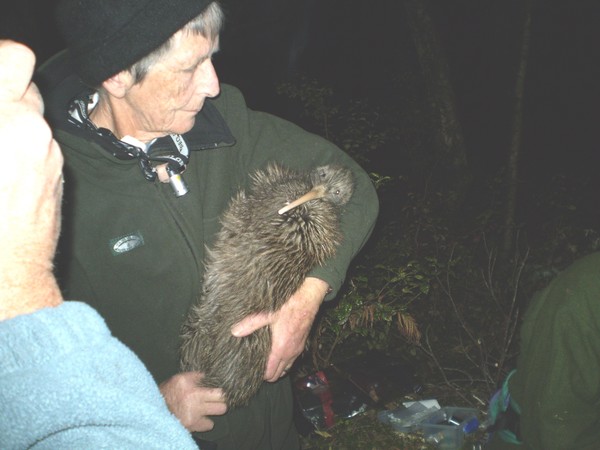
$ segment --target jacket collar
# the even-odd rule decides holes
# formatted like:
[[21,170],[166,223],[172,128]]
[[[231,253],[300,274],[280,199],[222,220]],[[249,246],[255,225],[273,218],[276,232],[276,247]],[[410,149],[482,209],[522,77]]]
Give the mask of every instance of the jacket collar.
[[[183,135],[186,142],[191,150],[201,150],[233,145],[236,141],[225,121],[211,99],[206,100],[203,107],[196,117],[194,127],[189,131]],[[173,146],[172,140],[168,135],[157,140],[152,146],[153,149],[160,150],[166,146],[170,147]]]

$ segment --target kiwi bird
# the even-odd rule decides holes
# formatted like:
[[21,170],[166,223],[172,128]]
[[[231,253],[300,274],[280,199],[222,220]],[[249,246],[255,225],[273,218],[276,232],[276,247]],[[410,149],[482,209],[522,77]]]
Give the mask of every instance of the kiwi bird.
[[234,337],[231,333],[232,326],[251,314],[277,311],[296,292],[312,269],[334,255],[342,237],[339,227],[341,207],[349,201],[354,189],[352,171],[341,166],[325,165],[306,172],[296,172],[277,163],[271,163],[263,170],[259,170],[252,175],[249,188],[238,192],[220,218],[221,227],[211,248],[207,249],[203,287],[197,303],[193,305],[183,325],[180,357],[182,370],[204,372],[202,386],[222,388],[229,408],[245,405],[261,386],[271,346],[271,332],[269,327],[262,328],[245,337]]

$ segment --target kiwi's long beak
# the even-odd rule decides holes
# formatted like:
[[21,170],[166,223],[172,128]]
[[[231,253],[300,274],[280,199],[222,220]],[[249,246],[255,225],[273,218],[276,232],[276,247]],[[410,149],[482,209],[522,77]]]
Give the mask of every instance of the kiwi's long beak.
[[308,201],[316,199],[321,198],[325,195],[325,189],[323,185],[320,185],[315,187],[310,191],[285,206],[278,211],[280,215],[293,209],[299,206]]

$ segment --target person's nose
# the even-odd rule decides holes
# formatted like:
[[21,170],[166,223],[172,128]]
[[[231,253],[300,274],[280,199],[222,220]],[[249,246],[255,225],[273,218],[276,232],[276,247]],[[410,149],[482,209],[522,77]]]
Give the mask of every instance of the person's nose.
[[203,94],[210,98],[214,97],[218,95],[220,91],[220,86],[218,77],[212,61],[213,60],[208,59],[203,65],[201,73],[201,77],[200,87]]

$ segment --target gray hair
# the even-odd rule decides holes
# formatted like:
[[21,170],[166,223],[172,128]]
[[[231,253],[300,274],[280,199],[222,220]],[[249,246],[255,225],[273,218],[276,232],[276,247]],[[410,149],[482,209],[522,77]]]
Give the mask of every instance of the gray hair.
[[[185,25],[180,31],[192,34],[199,34],[208,39],[214,42],[218,37],[224,25],[224,13],[218,1],[213,1],[205,8],[203,12]],[[172,47],[174,38],[173,36],[161,46],[130,67],[129,71],[132,75],[136,84],[140,83],[147,75],[151,67],[159,61]]]

